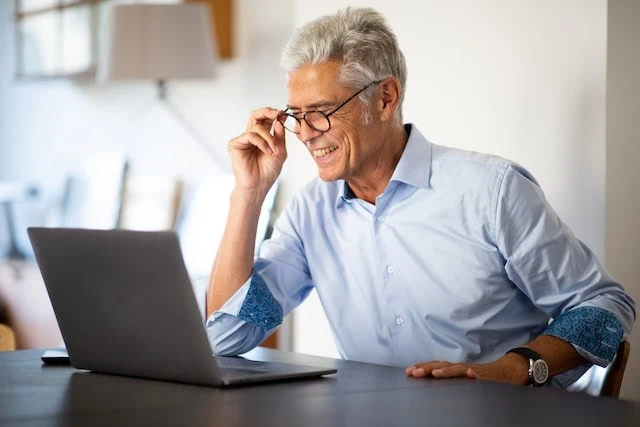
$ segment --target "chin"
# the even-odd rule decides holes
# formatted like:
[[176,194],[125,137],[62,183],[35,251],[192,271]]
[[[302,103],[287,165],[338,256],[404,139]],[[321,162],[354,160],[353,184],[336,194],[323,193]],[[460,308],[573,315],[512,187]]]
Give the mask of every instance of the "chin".
[[335,172],[319,168],[318,171],[318,176],[321,180],[326,182],[330,182],[338,180],[342,178],[340,174],[335,173]]

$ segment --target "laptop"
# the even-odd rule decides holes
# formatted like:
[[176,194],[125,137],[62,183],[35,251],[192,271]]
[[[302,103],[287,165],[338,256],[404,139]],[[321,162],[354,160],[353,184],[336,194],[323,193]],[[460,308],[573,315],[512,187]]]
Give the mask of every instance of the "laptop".
[[221,387],[251,383],[315,377],[336,373],[336,369],[254,361],[236,357],[214,357],[207,336],[181,252],[177,235],[173,231],[147,232],[120,230],[96,230],[61,228],[28,228],[28,234],[54,310],[72,365],[76,368],[104,373]]

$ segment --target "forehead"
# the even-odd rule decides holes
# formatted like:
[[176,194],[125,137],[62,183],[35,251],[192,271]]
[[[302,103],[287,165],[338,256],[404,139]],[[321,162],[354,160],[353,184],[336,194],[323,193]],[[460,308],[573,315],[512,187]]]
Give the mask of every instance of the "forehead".
[[339,100],[346,88],[339,84],[339,76],[341,63],[338,61],[330,61],[321,64],[305,65],[289,73],[287,77],[288,101],[288,106],[305,110],[309,105],[325,102],[330,103],[334,103]]

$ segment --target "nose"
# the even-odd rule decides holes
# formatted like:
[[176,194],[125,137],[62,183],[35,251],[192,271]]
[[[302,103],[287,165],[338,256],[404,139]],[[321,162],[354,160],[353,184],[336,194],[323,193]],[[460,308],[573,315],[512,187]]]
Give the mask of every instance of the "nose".
[[300,127],[300,131],[297,136],[301,142],[306,143],[314,138],[319,136],[323,134],[323,132],[318,131],[314,129],[310,126],[308,124],[305,120],[301,120]]

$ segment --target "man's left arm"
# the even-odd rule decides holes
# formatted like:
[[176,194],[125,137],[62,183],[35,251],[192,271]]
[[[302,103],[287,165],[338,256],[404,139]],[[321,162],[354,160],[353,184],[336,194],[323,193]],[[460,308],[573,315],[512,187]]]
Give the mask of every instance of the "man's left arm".
[[[406,369],[408,375],[416,377],[428,377],[441,378],[464,377],[476,379],[483,379],[508,383],[526,385],[529,381],[528,371],[529,363],[527,359],[517,353],[508,353],[494,362],[482,364],[458,363],[453,363],[441,361],[432,361],[416,364]],[[548,364],[550,377],[555,376],[584,364],[585,360],[578,354],[573,345],[564,340],[548,335],[541,335],[525,346],[537,352]]]
[[[513,165],[507,167],[496,194],[495,207],[495,231],[496,245],[505,258],[505,270],[510,280],[538,307],[553,319],[541,336],[523,345],[537,352],[548,364],[550,376],[556,376],[558,385],[565,387],[577,379],[592,363],[605,366],[612,361],[620,342],[629,335],[635,318],[635,303],[622,287],[609,276],[590,249],[574,236],[549,205],[536,181],[526,170]],[[528,383],[528,359],[517,353],[509,353],[490,363],[473,364],[432,361],[419,364],[407,368],[407,374],[420,377],[427,376],[442,378],[461,376],[521,384]]]

